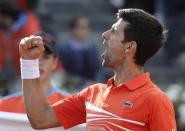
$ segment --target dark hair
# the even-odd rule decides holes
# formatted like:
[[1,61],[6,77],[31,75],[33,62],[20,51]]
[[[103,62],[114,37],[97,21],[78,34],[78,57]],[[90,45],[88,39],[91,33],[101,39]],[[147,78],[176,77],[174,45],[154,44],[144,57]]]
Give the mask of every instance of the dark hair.
[[53,57],[56,58],[57,58],[57,55],[50,50],[52,49],[50,49],[46,46],[44,46],[45,50],[44,52],[49,55],[52,54],[53,54]]
[[118,19],[122,19],[121,18],[128,23],[124,31],[125,37],[124,42],[133,41],[134,41],[137,43],[137,47],[135,57],[134,55],[135,62],[136,64],[141,65],[143,66],[145,62],[155,54],[162,46],[165,42],[165,38],[163,26],[160,23],[155,17],[144,11],[139,9],[122,9],[118,11],[117,15]]
[[19,7],[17,3],[17,2],[14,1],[16,0],[1,0],[0,3],[0,14],[4,16],[10,16],[15,22],[18,18],[20,13]]
[[54,37],[52,35],[45,32],[40,32],[36,34],[33,35],[36,36],[41,36],[43,40],[43,42],[45,49],[45,53],[48,54],[53,54],[54,56],[54,58],[56,58],[58,54],[57,55],[56,43]]
[[71,21],[70,22],[69,26],[70,30],[72,30],[77,27],[78,23],[80,19],[87,19],[88,20],[88,24],[90,25],[88,25],[90,29],[92,27],[91,23],[88,17],[83,15],[81,15],[73,17]]

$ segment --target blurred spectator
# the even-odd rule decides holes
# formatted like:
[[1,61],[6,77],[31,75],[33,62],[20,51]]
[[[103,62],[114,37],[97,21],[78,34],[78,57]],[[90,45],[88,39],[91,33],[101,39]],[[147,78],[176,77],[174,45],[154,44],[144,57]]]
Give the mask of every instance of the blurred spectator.
[[[75,76],[78,80],[79,78],[79,84],[77,81],[77,90],[81,90],[89,81],[103,81],[102,69],[98,55],[95,45],[88,40],[88,36],[90,35],[91,31],[91,24],[88,18],[84,16],[78,16],[73,18],[70,24],[70,30],[72,35],[67,44],[62,45],[59,49],[59,56],[62,62],[64,68],[66,72],[73,76]],[[69,83],[72,82],[72,78],[71,80],[70,78]]]
[[168,31],[168,35],[167,44],[165,44],[165,49],[167,54],[167,58],[169,61],[168,65],[169,64],[176,65],[179,63],[180,54],[182,53],[181,48],[182,50],[182,36],[185,35],[183,28],[184,28],[185,22],[185,0],[163,0],[163,4],[162,4],[164,9],[165,21]]
[[4,86],[5,92],[0,95],[4,95],[8,94],[7,87],[11,81],[13,81],[17,74],[19,74],[20,70],[19,57],[18,45],[20,41],[21,37],[22,38],[41,31],[39,21],[29,9],[23,12],[21,10],[17,0],[1,0],[0,3],[0,40],[1,38],[0,44],[1,48],[0,57],[0,80],[1,90]]
[[[46,96],[47,97],[48,97],[50,103],[53,104],[58,101],[62,99],[67,98],[69,95],[69,93],[57,89],[52,86],[50,82],[51,80],[52,71],[54,70],[57,63],[57,56],[56,45],[54,40],[53,37],[48,34],[44,33],[40,33],[36,35],[39,36],[41,36],[43,39],[45,50],[44,52],[39,59],[40,78],[42,84],[40,88],[42,88],[43,89]],[[25,113],[22,91],[20,91],[16,93],[2,98],[1,100],[0,98],[0,111],[12,112],[19,113]]]

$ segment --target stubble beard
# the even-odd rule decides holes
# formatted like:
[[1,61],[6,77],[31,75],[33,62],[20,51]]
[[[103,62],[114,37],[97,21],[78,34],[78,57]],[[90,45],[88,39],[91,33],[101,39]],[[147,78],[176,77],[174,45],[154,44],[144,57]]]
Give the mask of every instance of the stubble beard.
[[104,60],[103,58],[102,66],[105,67],[110,67],[110,56],[105,56]]

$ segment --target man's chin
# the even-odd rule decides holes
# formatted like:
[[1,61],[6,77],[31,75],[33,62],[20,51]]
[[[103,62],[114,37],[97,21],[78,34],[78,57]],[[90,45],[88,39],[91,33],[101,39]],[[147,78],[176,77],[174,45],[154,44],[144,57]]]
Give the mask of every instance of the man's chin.
[[102,63],[102,67],[109,68],[107,67],[111,67],[109,64],[104,61]]

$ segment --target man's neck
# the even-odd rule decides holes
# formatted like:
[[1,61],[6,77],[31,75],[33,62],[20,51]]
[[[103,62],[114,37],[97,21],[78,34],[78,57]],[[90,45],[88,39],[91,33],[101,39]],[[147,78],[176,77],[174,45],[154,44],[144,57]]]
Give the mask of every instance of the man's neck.
[[118,67],[117,67],[113,70],[115,71],[114,80],[114,84],[116,87],[128,81],[129,80],[130,80],[144,73],[144,69],[143,66],[136,65],[135,63],[131,62],[126,62],[124,63]]

